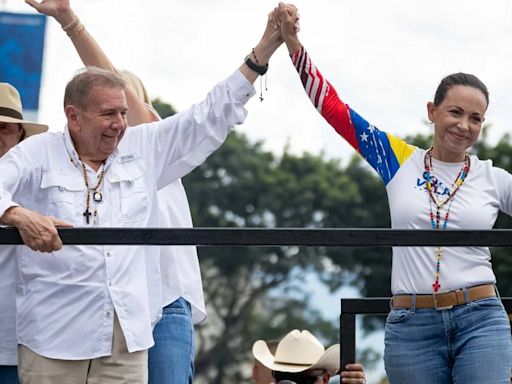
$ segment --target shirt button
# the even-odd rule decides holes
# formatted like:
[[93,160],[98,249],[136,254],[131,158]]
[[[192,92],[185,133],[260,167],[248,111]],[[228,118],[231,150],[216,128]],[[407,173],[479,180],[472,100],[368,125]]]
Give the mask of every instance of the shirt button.
[[111,257],[111,253],[110,252],[106,252],[106,255],[107,257]]
[[105,314],[107,318],[110,318],[111,316],[111,312],[106,312]]
[[112,282],[110,280],[108,283],[109,286],[112,286]]

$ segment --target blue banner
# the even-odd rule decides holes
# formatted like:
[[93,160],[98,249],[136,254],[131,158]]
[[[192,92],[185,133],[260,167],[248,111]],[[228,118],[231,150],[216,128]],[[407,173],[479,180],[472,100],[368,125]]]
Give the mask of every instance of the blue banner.
[[4,12],[0,12],[0,82],[8,82],[17,88],[21,96],[24,110],[37,111],[39,103],[39,93],[41,81],[42,64],[46,21],[46,16],[35,14],[21,14]]

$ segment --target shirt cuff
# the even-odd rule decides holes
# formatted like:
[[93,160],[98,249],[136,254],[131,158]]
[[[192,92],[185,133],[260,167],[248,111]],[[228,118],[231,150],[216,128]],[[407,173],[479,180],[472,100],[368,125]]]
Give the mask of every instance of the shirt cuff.
[[240,71],[238,68],[228,79],[228,83],[234,94],[234,98],[240,101],[244,106],[251,97],[255,95],[256,91],[255,91],[254,87]]

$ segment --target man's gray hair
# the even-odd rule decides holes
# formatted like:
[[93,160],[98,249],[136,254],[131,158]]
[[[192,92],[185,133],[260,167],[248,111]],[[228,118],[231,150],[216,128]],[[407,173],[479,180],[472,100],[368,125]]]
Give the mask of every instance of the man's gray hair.
[[81,109],[87,109],[89,102],[89,94],[94,87],[117,88],[125,89],[126,81],[120,76],[113,72],[92,66],[90,66],[83,69],[70,80],[66,86],[64,98],[64,106],[73,105]]

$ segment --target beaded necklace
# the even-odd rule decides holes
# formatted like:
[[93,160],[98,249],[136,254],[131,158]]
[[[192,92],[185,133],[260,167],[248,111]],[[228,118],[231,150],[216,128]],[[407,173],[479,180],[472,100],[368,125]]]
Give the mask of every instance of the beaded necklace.
[[98,179],[96,186],[93,188],[90,187],[86,169],[85,164],[81,162],[84,179],[85,184],[86,188],[86,208],[83,214],[85,218],[87,224],[89,224],[91,214],[95,217],[97,216],[97,210],[96,208],[92,214],[90,211],[90,198],[91,192],[93,193],[92,197],[94,202],[101,203],[103,198],[102,194],[100,190],[104,178],[105,172],[105,165],[103,162],[103,168]]
[[[426,180],[426,187],[429,197],[430,215],[431,225],[433,230],[445,230],[448,224],[450,211],[454,197],[464,182],[470,170],[470,159],[469,155],[465,154],[464,163],[457,177],[450,187],[448,197],[442,200],[438,199],[433,189],[432,176],[433,167],[432,166],[432,154],[433,146],[425,153],[424,162],[425,171],[424,176]],[[434,292],[438,292],[441,288],[440,279],[440,265],[443,254],[443,247],[436,247],[434,254],[436,261],[435,281],[432,285]],[[444,216],[444,221],[441,220],[441,209],[447,205],[446,212]],[[434,204],[436,208],[435,216],[433,209]]]

